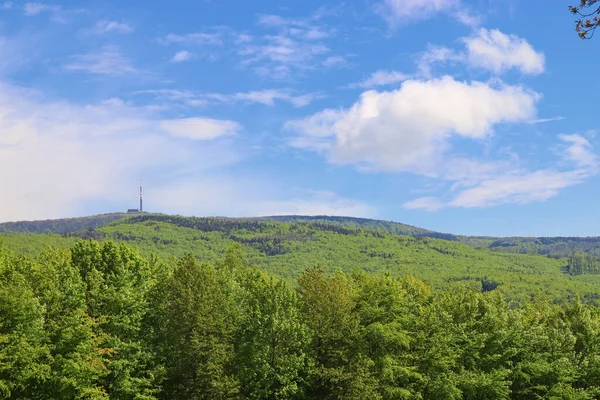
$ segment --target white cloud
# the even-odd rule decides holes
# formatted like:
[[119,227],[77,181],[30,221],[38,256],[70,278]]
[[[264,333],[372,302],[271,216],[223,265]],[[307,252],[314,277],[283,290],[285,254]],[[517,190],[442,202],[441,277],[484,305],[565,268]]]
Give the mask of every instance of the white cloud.
[[92,52],[84,54],[72,56],[73,61],[64,65],[63,68],[72,71],[80,71],[94,74],[109,75],[113,76],[134,73],[139,71],[133,67],[128,59],[124,57],[117,46],[106,46],[97,52]]
[[330,68],[340,66],[347,64],[347,60],[344,57],[340,56],[328,56],[323,62],[323,66],[327,67],[325,68]]
[[496,30],[489,30],[481,28],[472,35],[461,39],[467,49],[460,51],[442,46],[429,45],[427,50],[421,54],[417,61],[419,75],[423,77],[433,77],[432,71],[435,64],[448,64],[461,63],[473,68],[485,69],[499,74],[513,68],[520,70],[524,74],[538,74],[544,72],[545,57],[541,52],[537,52],[526,40],[514,35],[508,35]]
[[340,197],[333,193],[329,192],[314,192],[314,194],[308,198],[291,199],[280,201],[265,201],[258,203],[255,207],[254,215],[325,215],[348,216],[368,218],[372,218],[376,217],[376,210],[371,206],[360,201]]
[[258,180],[246,177],[236,179],[210,176],[205,176],[199,178],[192,183],[188,182],[178,182],[161,188],[152,195],[153,202],[164,212],[191,215],[208,215],[245,217],[250,216],[289,215],[330,215],[364,217],[377,217],[376,209],[360,201],[339,196],[333,193],[307,190],[290,190],[286,188],[285,195],[275,188],[285,186],[278,182],[274,183],[266,179]]
[[531,171],[508,166],[502,170],[492,168],[487,176],[479,175],[476,180],[468,181],[462,176],[444,176],[449,180],[456,180],[454,187],[468,186],[461,190],[446,202],[434,197],[419,198],[408,202],[402,206],[409,209],[421,209],[427,211],[435,211],[445,207],[480,208],[496,206],[504,204],[525,204],[547,200],[559,194],[560,190],[581,183],[587,178],[598,173],[599,158],[597,154],[593,153],[591,144],[586,138],[576,135],[559,135],[559,139],[564,143],[561,155],[570,168],[562,170],[548,168]]
[[443,203],[438,199],[434,197],[429,196],[415,199],[407,202],[403,204],[403,207],[407,209],[418,209],[426,211],[437,211],[443,207]]
[[125,34],[133,32],[133,28],[125,22],[112,21],[106,20],[98,21],[92,30],[92,33],[97,34],[113,33],[118,33]]
[[171,62],[177,63],[187,61],[191,59],[192,55],[191,53],[185,50],[183,50],[176,53],[171,60]]
[[521,87],[504,85],[495,87],[479,82],[459,82],[447,76],[439,79],[425,81],[415,80],[405,81],[399,89],[389,92],[370,91],[363,93],[358,101],[347,110],[326,110],[302,120],[288,122],[287,128],[300,132],[300,136],[291,142],[297,147],[319,149],[327,148],[328,160],[335,164],[351,164],[364,168],[384,170],[406,171],[435,174],[452,137],[459,137],[471,139],[482,139],[491,133],[494,125],[501,123],[521,122],[531,119],[535,114],[538,95]]
[[186,119],[166,120],[161,122],[160,127],[174,137],[196,140],[211,140],[219,137],[236,135],[242,128],[240,124],[234,121],[224,120],[220,120],[209,118],[184,118]]
[[169,34],[164,38],[160,40],[166,44],[170,44],[174,43],[179,44],[185,44],[208,45],[222,45],[223,43],[222,35],[219,33],[209,33],[200,32],[196,33],[192,33],[183,35]]
[[575,171],[561,172],[550,170],[541,170],[528,173],[503,175],[482,182],[475,187],[464,190],[448,203],[449,206],[468,208],[490,207],[509,203],[524,204],[535,202],[544,201],[558,194],[559,190],[581,182],[584,177]]
[[311,93],[299,95],[295,95],[293,91],[289,89],[267,89],[263,90],[246,92],[240,92],[228,95],[214,93],[205,95],[205,97],[224,102],[234,102],[241,101],[253,103],[258,103],[271,106],[275,104],[275,100],[280,100],[288,102],[297,107],[302,107],[307,105],[316,99],[321,98],[322,95],[315,93]]
[[315,25],[307,20],[286,18],[276,15],[260,15],[259,18],[258,24],[264,26],[269,27],[284,28],[283,32],[291,36],[293,36],[308,40],[316,40],[325,38],[330,36],[334,33],[322,26]]
[[411,76],[398,71],[379,70],[375,72],[368,78],[362,82],[349,85],[351,87],[367,88],[371,88],[379,86],[383,86],[396,84],[411,78]]
[[443,46],[437,46],[429,45],[427,50],[421,54],[417,61],[418,71],[419,69],[419,75],[428,78],[432,77],[432,69],[435,64],[445,64],[459,62],[464,62],[466,58],[464,54]]
[[268,89],[245,92],[239,92],[231,94],[215,93],[199,93],[187,90],[160,89],[154,90],[147,90],[135,92],[135,94],[150,94],[162,99],[183,103],[189,106],[203,106],[213,102],[226,103],[233,104],[238,102],[255,103],[271,106],[275,105],[276,101],[284,101],[289,103],[296,107],[304,107],[315,100],[325,97],[319,93],[311,93],[299,94],[292,90],[286,88],[284,89]]
[[27,16],[34,16],[46,12],[58,12],[61,8],[60,6],[50,5],[45,4],[36,2],[29,2],[24,5],[24,14]]
[[43,3],[37,2],[27,2],[24,6],[24,15],[30,17],[42,14],[47,13],[51,14],[52,19],[56,22],[62,23],[66,23],[71,15],[82,13],[86,11],[82,9],[65,10],[59,5],[51,5]]
[[507,35],[498,30],[488,30],[482,27],[472,36],[463,39],[467,49],[467,55],[469,64],[476,67],[487,69],[500,73],[511,68],[515,68],[519,70],[523,73],[532,75],[544,72],[545,56],[541,53],[536,51],[526,40],[514,35]]
[[563,150],[564,158],[568,161],[581,168],[588,170],[594,170],[598,167],[599,159],[597,154],[592,151],[593,147],[589,141],[589,140],[580,135],[576,134],[568,135],[563,134],[558,137],[567,145]]
[[91,201],[114,205],[116,211],[127,208],[129,184],[150,171],[160,171],[165,177],[178,176],[185,172],[194,176],[201,172],[212,171],[239,161],[240,155],[227,140],[203,141],[200,147],[190,140],[172,139],[162,126],[175,126],[177,121],[157,118],[155,110],[131,106],[117,99],[98,104],[78,105],[62,102],[48,102],[29,90],[0,83],[0,180],[9,190],[3,191],[0,197],[0,221],[68,216],[83,212],[86,203]]
[[331,49],[325,44],[325,40],[335,35],[335,31],[321,24],[316,24],[314,19],[292,19],[274,15],[260,15],[258,25],[267,28],[276,30],[276,34],[269,34],[252,37],[250,41],[238,42],[237,54],[242,58],[242,65],[252,67],[254,71],[261,75],[277,79],[285,78],[298,71],[303,72],[320,68],[329,68],[342,65],[346,63],[345,57],[331,54]]
[[553,117],[545,118],[534,119],[526,122],[529,124],[536,124],[550,122],[556,121],[565,120],[566,118],[562,116],[557,116]]
[[285,78],[294,70],[306,70],[315,69],[319,59],[331,51],[327,46],[321,43],[317,43],[299,40],[283,34],[277,35],[265,35],[260,43],[251,43],[241,48],[238,53],[244,58],[244,65],[255,65],[255,71],[262,75],[269,76],[273,78]]
[[2,4],[2,8],[7,10],[12,8],[13,4],[14,5],[12,1],[6,1]]
[[448,12],[457,8],[460,3],[458,0],[384,0],[377,5],[377,10],[388,22],[393,23],[404,22],[427,19],[440,12]]

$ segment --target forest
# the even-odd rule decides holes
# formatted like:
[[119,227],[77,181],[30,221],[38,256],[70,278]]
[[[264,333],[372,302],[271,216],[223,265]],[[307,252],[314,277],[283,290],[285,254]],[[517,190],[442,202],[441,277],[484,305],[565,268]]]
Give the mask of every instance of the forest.
[[[425,236],[400,234],[390,231],[389,222],[333,217],[295,217],[292,221],[283,216],[255,219],[199,218],[143,213],[96,227],[56,234],[16,233],[2,234],[4,245],[18,255],[37,255],[47,247],[69,247],[82,239],[110,240],[117,243],[124,243],[138,250],[143,257],[157,257],[160,261],[170,262],[188,253],[194,254],[198,261],[216,264],[231,245],[239,244],[251,264],[293,285],[304,270],[317,265],[329,275],[339,270],[350,273],[354,267],[375,274],[388,273],[395,277],[413,275],[439,290],[467,284],[477,290],[499,290],[509,303],[520,304],[539,294],[548,296],[557,302],[573,301],[578,295],[584,303],[597,304],[600,298],[600,274],[596,274],[594,256],[582,252],[584,261],[579,262],[578,253],[563,257],[556,257],[493,251],[487,248],[470,245],[454,240],[443,240]],[[64,231],[71,225],[74,229],[82,225],[77,219],[51,221],[53,227]],[[89,216],[85,225],[97,224]],[[403,229],[407,225],[397,224],[392,228]],[[36,223],[32,226],[44,227],[43,223]]]
[[560,305],[540,294],[519,306],[511,306],[497,289],[483,292],[467,285],[451,290],[436,289],[411,275],[393,277],[390,273],[367,273],[359,268],[327,274],[321,267],[306,267],[291,284],[252,265],[239,243],[231,245],[215,263],[206,263],[189,253],[167,262],[154,256],[145,257],[125,244],[87,239],[66,248],[47,248],[35,256],[14,254],[4,246],[0,250],[0,396],[9,399],[471,399],[592,399],[600,397],[600,311],[578,299]]

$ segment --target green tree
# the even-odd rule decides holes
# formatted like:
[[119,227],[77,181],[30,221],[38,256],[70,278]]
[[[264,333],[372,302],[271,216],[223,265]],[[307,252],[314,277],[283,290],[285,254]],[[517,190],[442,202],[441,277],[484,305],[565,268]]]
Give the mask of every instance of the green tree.
[[198,264],[192,255],[186,255],[179,262],[171,278],[161,284],[159,299],[161,303],[157,331],[159,347],[166,367],[166,380],[164,386],[164,398],[191,399],[223,399],[235,397],[237,391],[237,383],[227,368],[233,356],[232,330],[227,320],[227,299],[221,288],[216,269],[205,264]]
[[360,351],[362,346],[361,337],[360,317],[357,311],[357,288],[353,281],[340,271],[329,278],[322,269],[310,268],[298,280],[302,314],[305,322],[311,330],[312,340],[309,348],[314,364],[310,376],[309,389],[306,394],[311,398],[322,399],[377,399],[381,396],[377,393],[375,380],[372,374],[373,362]]
[[118,246],[109,241],[101,243],[91,240],[78,242],[72,249],[72,263],[80,273],[85,286],[87,313],[91,320],[94,333],[98,338],[98,349],[108,370],[107,374],[100,379],[100,384],[111,397],[117,399],[152,399],[157,390],[157,384],[153,370],[153,356],[142,339],[141,330],[143,321],[147,312],[147,293],[151,282],[148,263],[125,245]]
[[308,329],[301,321],[298,301],[295,293],[283,282],[252,269],[240,277],[241,290],[236,298],[241,306],[238,322],[238,332],[236,340],[236,358],[234,363],[241,386],[241,393],[244,398],[253,399],[285,399],[300,398],[303,376],[306,370],[308,360],[305,352],[308,341]]
[[28,398],[37,399],[41,398],[39,387],[50,377],[49,350],[45,345],[44,318],[44,311],[43,307],[35,296],[31,286],[24,275],[17,268],[17,261],[0,248],[0,396],[9,399],[17,399]]

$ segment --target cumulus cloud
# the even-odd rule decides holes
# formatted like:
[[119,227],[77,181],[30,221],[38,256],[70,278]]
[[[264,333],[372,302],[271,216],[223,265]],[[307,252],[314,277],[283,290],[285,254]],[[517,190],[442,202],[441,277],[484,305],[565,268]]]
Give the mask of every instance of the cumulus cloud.
[[461,82],[447,76],[439,79],[405,81],[399,89],[387,92],[368,91],[362,94],[359,100],[347,110],[326,110],[301,120],[289,122],[286,127],[301,134],[292,141],[292,145],[299,147],[326,150],[329,161],[335,164],[350,164],[370,169],[419,172],[429,174],[435,174],[452,137],[459,137],[471,139],[482,139],[491,133],[494,125],[501,123],[521,122],[531,119],[536,113],[537,94],[518,86],[500,85],[495,87],[481,82]]
[[130,60],[123,55],[117,46],[108,45],[98,51],[72,56],[71,61],[64,65],[63,68],[70,71],[77,71],[95,74],[114,76],[140,72],[132,66]]
[[533,75],[543,73],[545,66],[545,58],[543,54],[535,50],[526,40],[514,35],[507,35],[496,29],[490,30],[481,28],[472,36],[463,39],[467,49],[467,56],[469,64],[476,67],[487,69],[500,73],[511,68],[515,68],[519,70],[523,73]]
[[168,133],[175,137],[196,140],[209,140],[224,136],[232,136],[237,134],[242,128],[240,124],[234,121],[224,120],[218,120],[210,118],[184,118],[186,119],[168,120],[160,122],[160,127]]

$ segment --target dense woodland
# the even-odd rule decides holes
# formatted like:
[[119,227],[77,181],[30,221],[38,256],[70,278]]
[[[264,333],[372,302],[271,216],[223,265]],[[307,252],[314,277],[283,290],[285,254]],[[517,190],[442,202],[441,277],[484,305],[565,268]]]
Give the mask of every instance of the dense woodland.
[[123,244],[85,240],[67,249],[46,249],[35,257],[14,255],[5,248],[0,249],[0,394],[5,399],[242,399],[591,399],[600,397],[600,311],[577,300],[560,306],[541,295],[518,307],[510,307],[497,290],[482,292],[466,285],[457,290],[437,290],[410,275],[396,278],[388,274],[369,274],[359,269],[329,274],[319,267],[306,268],[292,285],[249,264],[239,244],[231,246],[216,263],[208,264],[187,253],[172,263],[144,257]]

